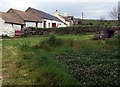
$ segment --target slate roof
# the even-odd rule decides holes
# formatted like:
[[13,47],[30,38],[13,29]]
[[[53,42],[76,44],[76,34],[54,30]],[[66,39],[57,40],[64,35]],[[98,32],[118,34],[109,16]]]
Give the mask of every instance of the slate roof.
[[33,8],[32,9],[38,13],[39,13],[40,16],[46,19],[53,20],[60,22],[62,22],[62,21],[58,19],[58,18],[54,16],[44,12]]

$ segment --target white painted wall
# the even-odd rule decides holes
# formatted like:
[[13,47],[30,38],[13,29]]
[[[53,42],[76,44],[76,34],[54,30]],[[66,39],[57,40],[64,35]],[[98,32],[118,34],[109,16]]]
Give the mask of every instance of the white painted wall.
[[63,23],[59,23],[58,27],[65,27],[68,26]]
[[13,24],[14,31],[15,30],[21,30],[21,25]]
[[54,21],[53,19],[52,23],[56,23],[56,26],[59,27],[66,27],[66,25],[62,22]]
[[[10,37],[14,37],[15,35],[15,30],[21,30],[21,25],[14,24],[6,23],[5,23],[3,19],[0,18],[0,35],[8,35]],[[46,28],[52,28],[52,23],[56,23],[57,27],[66,27],[66,25],[64,23],[52,20],[50,20],[44,19],[45,22],[46,20]],[[25,22],[27,28],[28,27],[36,27],[36,22]],[[43,21],[42,23],[38,23],[38,28],[43,28],[44,26]]]
[[[40,28],[44,28],[44,24],[43,24],[45,20],[46,22],[46,28],[52,28],[52,23],[56,23],[58,26],[56,27],[66,27],[66,25],[62,22],[55,21],[53,20],[43,19],[43,22],[41,23],[39,22],[37,27]],[[36,22],[25,22],[26,27],[36,27]]]
[[36,27],[36,22],[25,22],[26,27]]
[[[62,22],[60,22],[53,20],[44,19],[45,22],[46,20],[46,28],[52,28],[52,23],[56,23],[56,26],[59,27],[66,27],[66,25]],[[42,23],[43,23],[43,22],[42,21]],[[49,25],[49,23],[50,23],[50,24]],[[43,26],[44,26],[44,25],[43,24]]]
[[1,17],[0,19],[0,36],[2,36],[4,28],[4,21]]
[[37,25],[38,28],[43,28],[43,21],[42,23],[38,23],[38,27]]
[[14,37],[15,35],[15,30],[21,30],[21,25],[13,24],[8,23],[4,23],[4,26],[3,35],[6,35],[10,37]]
[[6,23],[4,23],[4,28],[3,35],[8,35],[10,37],[14,37],[15,33],[15,32],[13,28],[12,24]]

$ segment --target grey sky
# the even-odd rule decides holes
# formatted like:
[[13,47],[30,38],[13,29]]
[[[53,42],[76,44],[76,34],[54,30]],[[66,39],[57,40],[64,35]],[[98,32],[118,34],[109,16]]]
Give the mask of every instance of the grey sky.
[[[54,14],[54,11],[57,10],[59,11],[62,16],[64,12],[68,13],[68,15],[72,15],[76,17],[81,17],[81,13],[83,12],[84,14],[84,18],[95,19],[100,19],[100,17],[105,17],[105,19],[110,19],[109,14],[108,14],[111,9],[117,6],[117,2],[120,0],[95,0],[97,1],[93,0],[73,0],[75,1],[69,0],[70,1],[66,0],[62,1],[63,0],[54,1],[56,0],[33,0],[35,1],[27,0],[19,0],[21,1],[15,0],[0,0],[0,11],[6,11],[10,9],[8,8],[12,8],[22,10],[24,11],[25,10],[29,7],[32,7],[43,11],[51,14]],[[101,1],[103,2],[100,2]],[[111,2],[108,2],[109,1]],[[14,3],[11,3],[12,2]]]

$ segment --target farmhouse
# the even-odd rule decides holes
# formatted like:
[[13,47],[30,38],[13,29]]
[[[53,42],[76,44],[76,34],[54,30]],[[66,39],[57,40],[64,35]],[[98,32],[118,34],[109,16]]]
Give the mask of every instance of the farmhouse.
[[66,24],[65,24],[60,20],[56,17],[54,16],[39,10],[32,8],[29,7],[26,11],[22,11],[14,9],[12,9],[12,8],[7,11],[6,13],[4,12],[0,12],[2,15],[1,17],[0,15],[1,20],[0,18],[0,23],[3,24],[2,30],[0,31],[2,31],[1,35],[6,35],[10,37],[19,36],[21,35],[21,32],[23,28],[29,27],[44,28],[60,27],[66,27]]
[[54,16],[39,10],[29,7],[26,11],[26,12],[35,13],[33,14],[40,16],[38,17],[42,18],[42,25],[41,23],[42,28],[46,28],[59,27],[66,27],[66,23],[65,25],[61,20]]

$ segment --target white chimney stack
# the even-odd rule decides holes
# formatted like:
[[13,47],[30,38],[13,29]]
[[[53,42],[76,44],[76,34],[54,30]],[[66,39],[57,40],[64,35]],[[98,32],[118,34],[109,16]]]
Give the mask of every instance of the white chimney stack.
[[56,16],[60,14],[57,10],[54,12],[54,16]]

